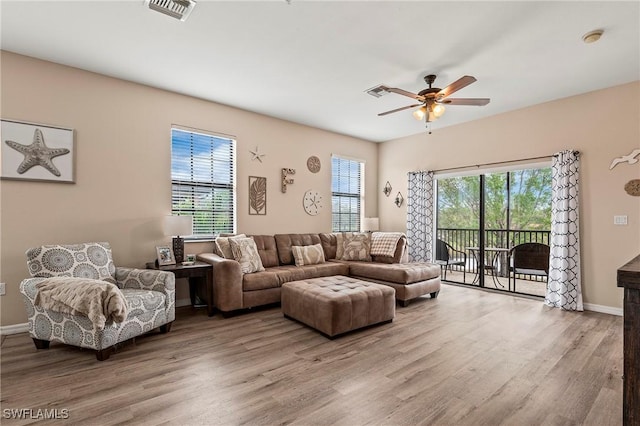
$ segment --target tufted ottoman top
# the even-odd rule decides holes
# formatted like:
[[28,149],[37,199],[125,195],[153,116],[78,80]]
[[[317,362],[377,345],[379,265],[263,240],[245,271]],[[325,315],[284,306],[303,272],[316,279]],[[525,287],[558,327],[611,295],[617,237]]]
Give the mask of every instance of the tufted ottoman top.
[[389,289],[394,294],[394,290],[390,287],[364,281],[354,278],[339,275],[337,276],[322,277],[305,280],[302,280],[283,284],[283,286],[296,287],[308,293],[316,295],[316,297],[321,297],[331,299],[346,297],[350,294],[373,292],[378,292],[389,293]]
[[295,319],[331,336],[393,319],[395,315],[395,290],[391,287],[340,275],[336,276],[325,277],[289,282],[282,285],[282,309],[285,316]]

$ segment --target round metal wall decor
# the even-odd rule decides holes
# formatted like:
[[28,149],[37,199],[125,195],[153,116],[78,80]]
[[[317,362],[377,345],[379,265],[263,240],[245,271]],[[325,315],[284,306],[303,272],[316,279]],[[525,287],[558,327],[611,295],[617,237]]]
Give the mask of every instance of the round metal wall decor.
[[307,166],[309,170],[313,173],[317,173],[319,172],[321,168],[321,164],[320,159],[316,156],[312,156],[308,158],[307,162]]
[[640,179],[634,179],[627,182],[627,183],[624,187],[625,190],[629,195],[634,196],[640,196]]

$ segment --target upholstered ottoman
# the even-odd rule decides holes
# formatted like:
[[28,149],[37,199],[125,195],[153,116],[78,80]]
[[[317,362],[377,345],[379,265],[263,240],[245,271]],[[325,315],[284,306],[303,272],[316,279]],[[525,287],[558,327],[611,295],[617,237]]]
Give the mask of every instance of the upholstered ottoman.
[[395,315],[395,291],[392,287],[364,281],[349,277],[339,275],[284,283],[281,290],[281,305],[284,316],[301,322],[321,332],[331,338],[337,335],[378,323],[391,322]]
[[411,300],[430,293],[431,298],[436,298],[440,290],[441,284],[441,270],[439,265],[425,262],[383,264],[372,262],[350,262],[350,275],[369,281],[380,283],[393,287],[396,291],[396,298],[402,306],[407,306]]

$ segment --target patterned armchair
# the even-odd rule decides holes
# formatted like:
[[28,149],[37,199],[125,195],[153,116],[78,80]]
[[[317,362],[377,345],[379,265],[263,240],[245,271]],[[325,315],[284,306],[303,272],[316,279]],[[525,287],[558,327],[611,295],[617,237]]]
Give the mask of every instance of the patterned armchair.
[[[32,278],[23,280],[20,285],[20,291],[23,296],[27,311],[29,333],[38,349],[47,349],[51,340],[95,350],[97,359],[101,361],[105,360],[110,356],[114,345],[160,327],[161,332],[165,333],[169,331],[175,318],[175,278],[173,274],[163,271],[114,267],[110,245],[104,242],[67,245],[48,245],[27,250],[27,263]],[[49,277],[70,277],[102,280],[116,285],[121,291],[128,306],[128,313],[124,321],[117,323],[109,320],[103,327],[96,327],[87,316],[62,313],[36,306],[37,284]]]

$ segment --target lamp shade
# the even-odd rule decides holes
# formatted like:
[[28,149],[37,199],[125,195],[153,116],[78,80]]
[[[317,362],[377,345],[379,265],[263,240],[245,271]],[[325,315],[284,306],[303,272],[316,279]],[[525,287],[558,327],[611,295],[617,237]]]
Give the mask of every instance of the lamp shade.
[[193,216],[171,216],[165,216],[163,226],[165,236],[181,236],[192,235],[193,231]]
[[362,227],[365,232],[369,231],[371,232],[380,230],[379,229],[379,218],[375,217],[373,218],[364,218]]

